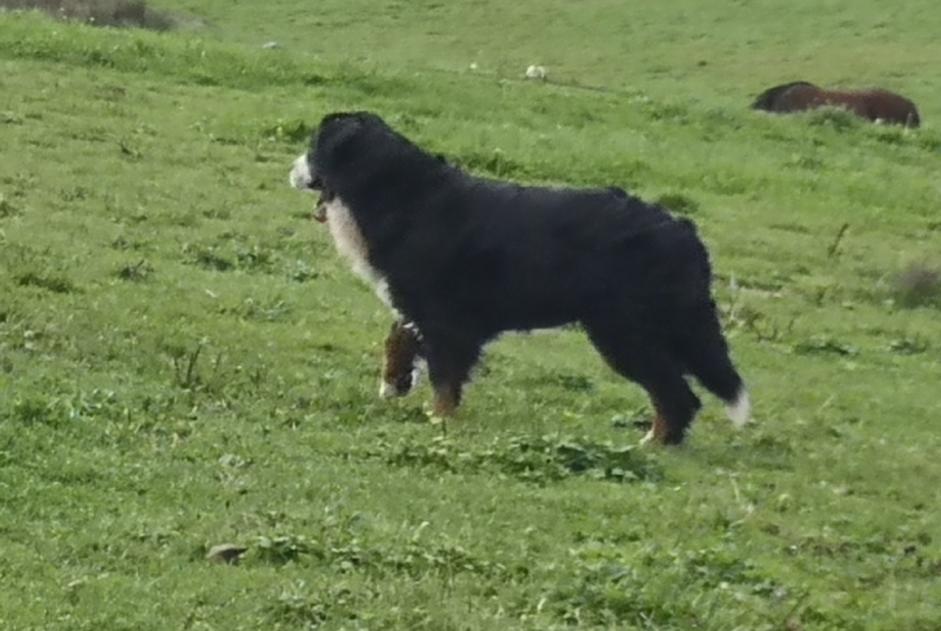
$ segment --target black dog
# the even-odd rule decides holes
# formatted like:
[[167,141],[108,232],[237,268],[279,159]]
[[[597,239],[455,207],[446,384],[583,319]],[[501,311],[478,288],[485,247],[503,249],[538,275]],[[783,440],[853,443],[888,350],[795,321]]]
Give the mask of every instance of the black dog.
[[308,153],[297,159],[290,177],[294,187],[320,191],[316,217],[327,221],[338,248],[390,306],[418,327],[435,397],[436,414],[448,416],[459,406],[462,388],[485,343],[505,331],[552,327],[580,321],[597,350],[616,371],[646,388],[657,414],[649,437],[665,443],[680,443],[700,404],[683,376],[690,374],[727,404],[731,419],[740,426],[750,417],[746,387],[732,364],[710,293],[711,275],[708,255],[691,222],[634,198],[615,188],[588,190],[531,187],[474,177],[418,147],[371,113],[334,113],[324,118]]

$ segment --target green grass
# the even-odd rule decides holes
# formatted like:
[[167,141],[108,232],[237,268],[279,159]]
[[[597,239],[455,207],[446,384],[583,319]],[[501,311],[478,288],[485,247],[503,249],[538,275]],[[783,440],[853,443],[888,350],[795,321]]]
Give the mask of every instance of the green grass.
[[[521,3],[496,20],[492,3],[324,3],[315,13],[301,3],[158,3],[193,18],[185,33],[157,34],[63,25],[34,16],[0,14],[0,511],[0,629],[448,629],[645,628],[654,629],[935,629],[941,616],[936,593],[941,570],[941,473],[937,467],[941,328],[937,296],[901,301],[896,280],[914,265],[938,266],[941,85],[931,66],[939,51],[928,2],[888,10],[875,3],[751,3],[714,7],[676,0],[642,12],[611,2],[567,4]],[[391,404],[375,398],[382,340],[391,316],[335,255],[325,231],[309,221],[310,201],[287,188],[287,170],[320,115],[341,108],[373,108],[409,135],[476,172],[530,182],[623,186],[695,218],[713,254],[718,298],[737,363],[751,386],[757,422],[735,433],[712,397],[683,449],[633,450],[642,430],[633,422],[649,413],[643,391],[609,373],[578,331],[508,338],[491,346],[458,420],[443,434],[424,420],[426,389]],[[924,113],[925,127],[915,132],[872,126],[831,111],[782,119],[750,112],[746,104],[761,87],[798,76],[821,82],[857,79],[910,93]],[[237,566],[210,564],[204,554],[220,542],[248,547]],[[545,62],[556,81],[611,89],[519,81],[522,67]],[[279,51],[259,48],[267,38],[283,43]]]
[[804,78],[819,83],[874,83],[905,90],[933,116],[941,114],[941,107],[931,101],[940,87],[932,68],[941,51],[932,17],[940,17],[936,2],[917,0],[894,6],[874,3],[756,0],[723,2],[708,6],[686,0],[665,0],[654,3],[625,3],[619,0],[519,2],[509,4],[495,0],[469,2],[344,0],[323,0],[314,8],[302,2],[233,3],[227,0],[161,0],[158,4],[198,18],[206,36],[256,47],[273,40],[296,54],[399,71],[403,68],[468,73],[472,62],[480,74],[519,79],[529,64],[545,64],[553,80],[649,92],[658,95],[690,95],[711,103],[742,103],[748,96],[786,80]]

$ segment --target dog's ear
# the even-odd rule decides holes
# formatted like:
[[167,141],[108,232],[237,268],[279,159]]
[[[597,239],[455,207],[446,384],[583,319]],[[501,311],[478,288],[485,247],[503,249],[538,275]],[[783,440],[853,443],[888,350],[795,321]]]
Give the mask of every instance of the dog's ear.
[[620,198],[627,198],[628,196],[627,192],[623,188],[615,186],[606,187],[608,192],[615,197]]
[[326,115],[321,121],[317,133],[318,137],[322,140],[326,140],[327,135],[331,137],[338,135],[345,136],[351,134],[360,128],[363,122],[362,118],[358,113],[340,112],[337,112]]
[[360,117],[358,112],[333,112],[324,116],[321,121],[320,126],[321,128],[329,124],[339,121],[352,119],[355,120],[359,119]]
[[357,113],[353,112],[332,112],[323,116],[318,125],[311,130],[310,139],[310,148],[314,150],[323,137],[325,129],[336,125],[347,119],[357,118]]
[[355,128],[372,123],[382,123],[382,119],[378,116],[368,111],[354,111],[350,112],[335,112],[325,115],[320,123],[320,130],[332,127],[348,128],[350,127]]
[[366,121],[359,113],[338,112],[325,116],[322,120],[313,145],[315,155],[320,161],[327,159],[331,161],[342,160],[349,150],[350,143],[361,131]]

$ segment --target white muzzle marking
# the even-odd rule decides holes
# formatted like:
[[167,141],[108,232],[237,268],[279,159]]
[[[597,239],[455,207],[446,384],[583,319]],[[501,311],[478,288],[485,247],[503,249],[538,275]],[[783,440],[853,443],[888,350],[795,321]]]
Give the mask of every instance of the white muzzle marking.
[[313,180],[307,158],[307,154],[301,154],[294,162],[289,175],[289,182],[292,187],[299,190],[308,190]]

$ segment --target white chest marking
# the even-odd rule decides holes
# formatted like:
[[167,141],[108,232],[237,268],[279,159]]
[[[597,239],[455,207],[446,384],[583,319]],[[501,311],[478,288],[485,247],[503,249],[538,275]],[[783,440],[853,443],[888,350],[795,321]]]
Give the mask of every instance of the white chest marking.
[[388,284],[382,274],[369,263],[368,256],[368,245],[350,209],[339,198],[335,198],[326,204],[327,222],[332,237],[338,251],[351,265],[353,272],[373,286],[377,295],[388,307],[394,311],[388,289]]

